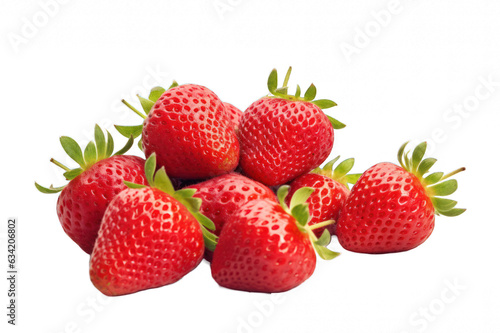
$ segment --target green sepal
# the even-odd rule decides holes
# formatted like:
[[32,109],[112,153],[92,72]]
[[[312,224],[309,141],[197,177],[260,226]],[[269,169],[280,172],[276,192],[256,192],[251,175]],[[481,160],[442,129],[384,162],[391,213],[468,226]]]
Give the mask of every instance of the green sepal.
[[316,242],[317,245],[322,246],[326,246],[330,244],[331,240],[331,235],[328,229],[324,229],[324,230],[320,237]]
[[35,187],[41,192],[47,194],[59,193],[60,192],[64,189],[66,185],[59,187],[53,187],[53,185],[49,185],[51,186],[48,188],[42,186],[35,182]]
[[456,216],[462,214],[466,209],[455,208],[457,201],[439,197],[452,195],[458,189],[458,182],[454,179],[447,179],[465,170],[465,168],[460,168],[445,175],[443,172],[434,172],[425,176],[436,162],[435,158],[424,158],[427,147],[427,143],[423,142],[419,144],[414,148],[410,158],[409,159],[410,151],[405,152],[408,142],[405,142],[400,148],[397,155],[400,165],[407,171],[415,175],[420,181],[432,203],[435,210],[436,214],[447,216]]
[[423,160],[418,167],[416,172],[416,176],[420,178],[424,176],[436,162],[438,160],[434,158],[427,158]]
[[113,154],[114,148],[114,142],[113,138],[109,132],[107,132],[107,136],[106,153],[106,158],[111,156]]
[[340,178],[345,176],[350,172],[353,167],[355,162],[354,158],[350,158],[341,162],[335,169],[333,173],[334,180],[335,179],[340,179]]
[[269,75],[267,84],[269,92],[274,93],[278,87],[278,79],[277,70],[275,69],[273,69]]
[[292,215],[297,221],[300,226],[306,226],[309,221],[309,213],[308,204],[304,203],[300,204],[298,204],[291,208],[291,213]]
[[197,190],[192,188],[184,188],[186,189],[182,189],[175,192],[175,197],[178,198],[187,198],[191,197],[195,194]]
[[449,199],[436,197],[431,197],[431,202],[432,200],[433,205],[438,212],[448,211],[452,209],[456,206],[457,202],[457,201]]
[[215,230],[215,224],[207,217],[199,212],[195,212],[197,213],[192,213],[192,214],[197,220],[201,225],[209,230]]
[[[161,167],[156,173],[154,177],[153,183],[155,187],[168,194],[173,195],[174,195],[175,190],[168,176],[167,175],[164,167]],[[198,207],[197,211],[200,208]]]
[[97,151],[96,146],[94,142],[90,141],[87,145],[84,151],[84,155],[85,165],[91,165],[95,163],[97,159]]
[[146,188],[147,186],[142,184],[138,184],[131,182],[128,181],[124,181],[124,183],[128,188],[135,189]]
[[288,185],[282,185],[277,191],[277,195],[278,201],[283,209],[288,212],[289,212],[289,209],[285,202],[285,198],[286,198],[290,190],[290,186]]
[[149,157],[148,157],[145,163],[144,169],[145,171],[145,175],[149,185],[152,186],[154,185],[154,174],[156,170],[156,154],[154,153]]
[[107,149],[106,138],[101,128],[96,124],[95,127],[94,132],[94,136],[97,153],[97,160],[101,160],[107,157]]
[[424,184],[427,185],[431,185],[436,183],[440,181],[442,178],[444,174],[443,172],[436,172],[432,173],[424,178]]
[[314,189],[310,187],[303,187],[294,192],[290,201],[290,208],[293,213],[294,206],[300,205],[305,203],[314,191]]
[[135,139],[136,138],[142,134],[143,127],[142,123],[141,125],[130,126],[114,125],[114,126],[119,133],[128,138],[132,135]]
[[362,175],[363,174],[360,173],[356,174],[349,174],[345,176],[345,179],[347,183],[352,184],[356,184],[359,179]]
[[218,237],[209,231],[204,227],[201,227],[202,233],[203,235],[205,248],[212,252],[214,251],[218,241]]
[[327,248],[323,246],[321,246],[315,243],[313,243],[313,245],[316,251],[321,258],[325,260],[331,260],[335,258],[340,255],[340,253],[332,251]]
[[304,100],[307,101],[313,101],[316,96],[317,92],[317,90],[314,84],[311,84],[307,90],[306,91],[304,95]]
[[[272,70],[268,78],[267,84],[270,94],[277,98],[279,98],[291,101],[301,101],[310,102],[316,105],[321,109],[325,109],[330,108],[337,105],[334,101],[328,99],[324,99],[314,100],[317,94],[317,90],[314,84],[311,84],[304,94],[304,97],[301,97],[301,90],[298,84],[294,95],[288,95],[288,81],[291,73],[292,67],[289,67],[284,80],[283,86],[278,88],[278,76],[276,68]],[[345,127],[346,125],[339,121],[329,116],[329,121],[330,121],[334,129],[340,129]]]
[[180,199],[184,204],[190,211],[197,212],[199,211],[201,207],[202,201],[200,198],[190,197],[188,198],[184,198]]
[[82,173],[83,171],[83,169],[81,168],[75,168],[77,169],[73,169],[64,173],[63,172],[64,177],[68,180],[72,180]]
[[142,136],[138,142],[138,148],[143,152],[144,150]]
[[355,162],[355,158],[350,158],[343,161],[332,171],[334,165],[340,158],[340,156],[337,156],[326,164],[323,168],[316,168],[310,172],[318,174],[331,178],[347,187],[347,184],[355,184],[361,176],[363,174],[348,174],[352,169]]
[[405,165],[403,161],[403,157],[405,150],[406,146],[408,145],[409,141],[406,141],[399,149],[397,155],[398,160],[401,166],[406,169]]
[[80,147],[77,142],[73,139],[69,137],[65,136],[61,136],[63,137],[60,137],[60,142],[63,148],[70,158],[71,158],[83,168],[84,166],[85,168],[85,163],[82,151]]
[[435,196],[445,196],[453,194],[457,189],[458,188],[458,184],[456,180],[454,179],[450,179],[429,187],[427,188],[428,192],[432,193]]
[[297,85],[296,92],[294,96],[294,97],[299,98],[301,94],[301,90],[299,85]]
[[154,102],[148,99],[144,98],[139,95],[137,95],[138,98],[143,109],[146,114],[150,114],[149,113],[154,104]]
[[171,85],[170,85],[168,89],[174,88],[179,86],[179,85],[174,79]]
[[320,99],[312,102],[312,103],[316,105],[320,108],[323,109],[327,109],[338,105],[333,101],[326,99]]
[[426,151],[427,147],[427,142],[422,142],[414,148],[411,160],[411,172],[416,173],[417,169],[421,162]]
[[447,211],[437,212],[441,215],[443,215],[449,217],[453,217],[458,216],[465,212],[466,210],[467,209],[458,208],[454,208],[452,209]]
[[[323,171],[328,172],[332,172],[333,168],[333,165],[340,159],[340,155],[339,155],[333,159],[326,164],[325,165],[322,169]],[[320,168],[319,170],[321,170]]]
[[347,126],[343,123],[332,117],[327,115],[327,117],[331,124],[334,129],[341,129],[346,127]]
[[150,101],[156,102],[166,90],[162,87],[158,86],[157,87],[153,87],[150,92],[149,97],[148,97]]
[[114,156],[118,155],[122,155],[126,153],[133,145],[134,140],[133,136],[130,136],[129,140],[127,142],[122,149],[121,149],[114,154]]

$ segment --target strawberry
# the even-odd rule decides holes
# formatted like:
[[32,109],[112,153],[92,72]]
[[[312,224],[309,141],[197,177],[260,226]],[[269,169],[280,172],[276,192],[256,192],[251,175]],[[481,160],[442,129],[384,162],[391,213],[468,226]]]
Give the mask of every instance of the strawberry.
[[225,107],[226,111],[226,112],[229,116],[232,124],[233,124],[235,132],[237,132],[241,118],[243,114],[243,112],[230,103],[224,102],[223,103]]
[[322,110],[337,105],[332,101],[323,99],[313,101],[316,95],[316,87],[312,84],[305,93],[304,97],[300,97],[300,86],[294,96],[287,94],[287,86],[291,68],[287,72],[283,88],[277,88],[277,72],[273,69],[268,80],[268,88],[271,94],[258,100],[249,106],[242,116],[238,132],[241,148],[240,166],[246,175],[269,186],[281,185],[319,166],[329,155],[332,149],[334,140],[334,129],[343,128],[345,125],[326,115]]
[[256,292],[281,292],[289,290],[299,285],[310,277],[314,271],[316,262],[314,248],[323,259],[332,259],[339,254],[331,251],[325,247],[331,239],[327,229],[319,239],[313,233],[315,226],[308,225],[309,219],[308,207],[306,200],[314,190],[310,188],[303,188],[296,191],[292,198],[289,207],[284,201],[290,186],[283,186],[278,191],[279,203],[269,200],[258,199],[248,202],[237,210],[225,224],[214,252],[211,268],[213,278],[221,286],[232,289]]
[[147,289],[154,288],[174,283],[191,271],[201,262],[204,249],[204,225],[213,228],[213,223],[198,212],[202,200],[191,197],[195,191],[191,189],[175,191],[162,166],[155,175],[156,164],[155,153],[145,163],[145,173],[151,187],[126,182],[130,188],[123,191],[114,198],[106,210],[90,260],[90,278],[95,287],[105,295],[112,296],[128,294]]
[[104,212],[111,201],[118,193],[125,189],[124,180],[146,185],[146,178],[144,172],[144,159],[136,156],[122,156],[133,145],[133,138],[131,137],[124,148],[112,155],[114,147],[113,138],[107,132],[107,143],[103,132],[97,124],[95,130],[95,143],[91,141],[86,147],[83,154],[77,142],[69,137],[64,136],[60,138],[61,145],[66,152],[80,167],[72,170],[52,158],[53,163],[65,170],[64,176],[70,182],[66,185],[55,188],[51,185],[48,189],[35,182],[37,189],[43,193],[56,193],[61,192],[57,202],[57,214],[65,233],[87,253],[91,253]]
[[[348,183],[354,184],[361,175],[359,174],[348,174],[354,164],[353,157],[342,162],[333,171],[333,165],[339,160],[340,156],[337,157],[325,165],[323,169],[317,168],[310,173],[300,176],[290,183],[291,190],[285,201],[289,203],[294,193],[299,189],[303,187],[309,187],[314,189],[314,191],[307,201],[311,215],[310,226],[324,221],[331,220],[337,221],[340,212],[349,194]],[[330,224],[327,226],[318,228],[314,230],[316,236],[320,237],[326,227],[331,234],[335,234],[336,224]]]
[[386,253],[410,250],[422,244],[431,234],[434,227],[435,215],[454,216],[462,214],[466,209],[455,208],[457,202],[443,197],[455,192],[457,188],[457,180],[448,178],[466,169],[464,167],[446,175],[441,172],[436,172],[426,175],[437,159],[431,158],[423,159],[427,145],[424,141],[415,147],[410,160],[409,152],[405,153],[406,143],[399,149],[398,158],[401,167],[391,163],[379,163],[368,169],[354,186],[340,215],[337,225],[337,234],[339,242],[345,249],[357,252],[370,253]]
[[[202,204],[200,210],[205,216],[212,220],[215,226],[214,235],[219,236],[225,222],[229,220],[232,214],[239,208],[247,202],[258,199],[267,199],[273,201],[277,201],[275,194],[269,188],[258,182],[236,173],[230,173],[187,187],[188,188],[196,189],[196,193],[192,196],[202,199]],[[211,262],[212,252],[209,250],[205,250],[205,258]]]
[[145,115],[127,103],[123,102],[144,119],[143,125],[133,126],[115,126],[123,135],[136,137],[142,134],[141,145],[147,158],[155,152],[159,166],[163,166],[170,177],[188,179],[202,179],[216,176],[233,171],[237,167],[239,158],[239,145],[233,124],[225,107],[216,94],[207,88],[199,85],[189,84],[179,86],[175,83],[167,90],[159,87],[153,88],[148,99],[139,96]]

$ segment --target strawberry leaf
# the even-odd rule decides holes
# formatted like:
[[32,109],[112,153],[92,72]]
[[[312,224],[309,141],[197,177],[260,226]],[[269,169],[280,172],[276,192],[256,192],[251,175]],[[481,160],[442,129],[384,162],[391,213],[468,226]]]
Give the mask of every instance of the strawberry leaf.
[[67,180],[72,180],[82,173],[83,171],[83,169],[81,168],[77,168],[66,172],[63,174],[64,176]]
[[304,203],[303,204],[299,204],[295,206],[291,209],[291,213],[293,217],[297,220],[298,224],[303,227],[306,226],[309,221],[309,214],[308,205]]
[[341,129],[345,127],[346,127],[346,125],[332,117],[327,115],[328,118],[331,124],[334,129]]
[[278,79],[277,70],[275,69],[273,69],[270,74],[268,78],[268,82],[267,83],[269,92],[273,94],[276,90],[278,86]]
[[149,185],[153,187],[154,181],[154,175],[156,168],[156,156],[154,152],[146,161],[145,164],[145,174]]
[[146,185],[138,184],[132,182],[126,181],[124,181],[124,184],[129,188],[136,189],[148,187]]
[[316,96],[317,90],[314,84],[311,84],[307,90],[306,91],[304,95],[304,99],[307,101],[313,101]]
[[149,113],[154,104],[151,100],[144,98],[138,95],[137,96],[140,102],[142,107],[146,114],[150,114]]
[[432,186],[428,187],[428,190],[436,196],[445,196],[453,194],[457,189],[458,185],[457,181],[454,179],[450,179]]
[[96,124],[95,126],[94,135],[97,152],[97,160],[101,160],[107,157],[106,154],[106,139],[104,133],[100,127]]
[[66,136],[62,136],[61,138],[60,136],[60,142],[62,146],[65,151],[75,162],[79,164],[82,168],[85,167],[85,162],[83,156],[82,150],[78,144],[75,140],[71,138]]
[[321,246],[315,243],[313,243],[313,245],[316,251],[321,258],[325,260],[330,260],[335,258],[340,255],[340,253],[332,251],[323,246]]
[[86,166],[88,165],[92,165],[96,162],[97,158],[97,154],[96,147],[94,143],[95,142],[90,141],[87,145],[84,152],[84,158]]
[[64,189],[65,185],[60,187],[54,188],[52,184],[49,188],[47,188],[42,186],[35,182],[35,186],[39,191],[43,193],[48,194],[58,193]]
[[330,233],[326,228],[316,242],[317,245],[322,246],[327,246],[331,241],[331,237]]
[[107,132],[107,138],[106,153],[106,157],[110,157],[113,153],[114,147],[114,142],[113,138],[109,132]]
[[[164,192],[169,194],[172,195],[174,194],[175,190],[168,176],[167,175],[164,167],[161,167],[156,173],[154,177],[153,183],[149,185],[151,185],[159,189]],[[199,208],[195,211],[199,210]],[[188,198],[191,199],[193,198]],[[201,206],[201,201],[200,204]]]
[[131,126],[114,125],[118,132],[124,136],[128,138],[132,135],[135,139],[136,138],[142,134],[143,127],[142,123],[141,125]]
[[293,208],[298,205],[303,204],[305,203],[314,191],[314,189],[310,187],[303,187],[294,192],[294,193],[290,201],[290,208],[293,213]]
[[333,101],[326,99],[319,99],[311,102],[316,105],[320,108],[323,109],[327,109],[338,105]]
[[150,101],[156,102],[166,90],[163,88],[159,86],[155,87],[153,87],[150,92],[149,97],[148,97]]
[[129,139],[123,148],[118,151],[114,154],[115,156],[118,155],[122,155],[124,154],[132,147],[134,140],[133,136],[131,135]]

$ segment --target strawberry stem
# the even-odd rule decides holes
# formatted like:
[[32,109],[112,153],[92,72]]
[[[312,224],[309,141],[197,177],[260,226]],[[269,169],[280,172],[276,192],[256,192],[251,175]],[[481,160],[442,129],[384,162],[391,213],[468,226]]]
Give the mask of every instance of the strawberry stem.
[[51,157],[50,162],[51,162],[66,171],[70,171],[70,169],[61,163],[56,160],[52,158]]
[[139,111],[134,107],[126,101],[123,99],[122,98],[122,103],[126,105],[127,107],[133,111],[142,118],[145,119],[146,119],[146,116]]
[[308,227],[312,230],[323,227],[336,223],[336,221],[334,220],[327,220],[310,226]]
[[466,168],[464,167],[462,167],[443,176],[441,179],[442,180],[446,179],[466,170]]

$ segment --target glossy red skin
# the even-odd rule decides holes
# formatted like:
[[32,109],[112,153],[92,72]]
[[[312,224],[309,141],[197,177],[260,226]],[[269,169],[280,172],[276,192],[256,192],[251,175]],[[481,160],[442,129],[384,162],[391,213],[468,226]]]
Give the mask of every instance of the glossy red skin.
[[126,156],[118,155],[99,161],[68,183],[59,196],[57,203],[57,213],[62,226],[67,235],[83,249],[86,253],[90,254],[94,245],[104,212],[111,201],[115,196],[128,187],[122,182],[125,180],[139,184],[148,185],[144,172],[144,159],[136,156]]
[[[324,175],[309,173],[299,177],[290,183],[290,191],[285,201],[289,204],[293,194],[299,189],[303,187],[312,187],[314,191],[307,201],[311,218],[309,225],[313,225],[328,220],[333,220],[338,221],[339,214],[346,201],[349,194],[349,189],[342,184]],[[322,227],[314,230],[315,236],[320,237],[326,228],[332,235],[336,233],[336,224],[332,224],[326,227]]]
[[176,282],[192,270],[201,262],[204,248],[204,242],[200,226],[197,221],[182,204],[169,195],[157,189],[147,187],[139,189],[128,189],[120,193],[110,204],[106,211],[90,261],[90,275],[92,283],[104,294],[110,296],[117,296],[166,285]]
[[238,135],[240,140],[241,150],[240,166],[246,175],[269,186],[280,185],[286,183],[299,176],[319,166],[329,155],[332,149],[334,140],[334,133],[333,128],[327,117],[320,108],[310,102],[292,101],[276,98],[264,97],[253,103],[244,113],[241,119]]
[[[230,173],[187,187],[196,189],[195,197],[202,199],[200,212],[213,221],[216,227],[213,233],[219,236],[225,222],[229,220],[234,212],[249,201],[260,199],[266,199],[277,202],[276,196],[269,188],[262,184],[237,173]],[[206,249],[204,258],[211,262],[212,256],[212,252]]]
[[241,117],[243,114],[243,112],[230,103],[224,102],[223,103],[232,123],[235,131],[237,133]]
[[255,292],[264,292],[269,293],[286,291],[298,286],[310,277],[314,271],[316,262],[316,255],[307,234],[302,232],[297,228],[295,219],[284,211],[278,203],[267,200],[255,200],[249,202],[240,208],[225,225],[221,233],[218,244],[215,250],[211,267],[212,275],[216,282],[220,285],[227,288]]
[[187,179],[200,179],[212,177],[230,172],[237,167],[239,156],[239,145],[235,131],[223,104],[215,94],[207,88],[202,86],[189,84],[172,88],[164,92],[154,105],[145,120],[142,135],[144,152],[147,157],[156,152],[157,165],[165,167],[167,174],[171,177]]
[[340,243],[346,250],[365,253],[386,253],[406,251],[415,248],[424,242],[430,235],[434,229],[435,214],[433,205],[424,188],[416,176],[398,166],[391,163],[381,163],[375,165],[366,171],[354,186],[340,215],[337,227],[337,235]]

